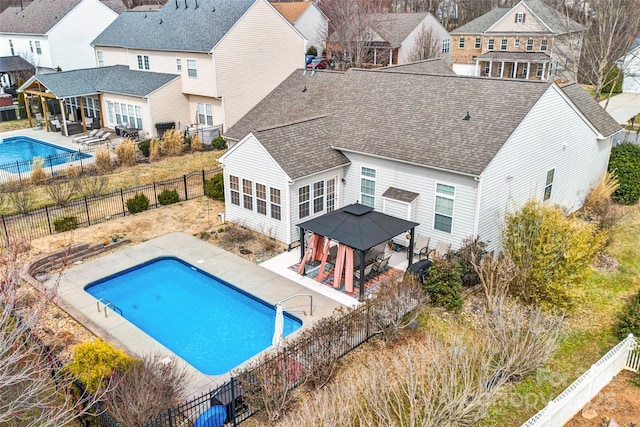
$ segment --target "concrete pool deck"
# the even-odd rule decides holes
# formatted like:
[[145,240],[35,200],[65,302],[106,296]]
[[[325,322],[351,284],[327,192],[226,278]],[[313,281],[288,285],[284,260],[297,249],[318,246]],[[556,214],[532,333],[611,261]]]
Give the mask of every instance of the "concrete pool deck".
[[[72,266],[63,272],[57,286],[58,304],[73,317],[102,339],[139,356],[153,352],[159,352],[173,357],[187,368],[192,377],[187,390],[189,395],[197,395],[220,385],[229,378],[229,373],[215,376],[204,375],[188,364],[168,349],[124,318],[109,309],[107,318],[103,309],[98,312],[96,299],[83,289],[87,284],[156,258],[166,256],[176,257],[241,289],[271,304],[276,303],[297,294],[313,295],[313,316],[310,315],[310,302],[307,296],[299,296],[283,303],[283,309],[302,319],[303,325],[296,333],[310,327],[315,320],[332,314],[335,309],[344,306],[334,300],[240,257],[185,233],[176,232],[167,234],[82,264]],[[57,277],[53,276],[44,282],[45,286],[55,286]],[[167,322],[171,322],[171,313],[162,313]]]

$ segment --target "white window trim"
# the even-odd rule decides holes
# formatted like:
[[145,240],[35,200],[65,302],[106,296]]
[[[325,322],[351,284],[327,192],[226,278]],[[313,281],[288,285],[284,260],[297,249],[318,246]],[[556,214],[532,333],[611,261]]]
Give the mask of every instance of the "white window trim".
[[487,49],[491,51],[495,50],[495,39],[491,38],[490,40],[489,38],[487,45]]
[[464,36],[460,36],[458,40],[458,46],[460,49],[464,49],[465,47],[465,38]]
[[178,71],[182,71],[182,63],[181,58],[176,58],[176,70]]
[[519,12],[517,13],[516,22],[519,23],[523,23],[524,21],[524,12]]
[[[545,178],[545,185],[543,193],[543,201],[546,201],[551,199],[553,192],[553,187],[555,179],[555,167],[553,168],[548,170],[546,175]],[[552,181],[548,182],[549,175],[551,172],[551,180]],[[547,188],[549,196],[547,197]]]
[[[229,184],[230,198],[229,202],[233,205],[240,207],[242,206],[242,204],[240,194],[240,177],[235,175],[229,175]],[[232,188],[231,184],[232,178],[235,178],[237,182],[237,187],[236,189]],[[234,203],[233,199],[234,200],[233,196],[234,192],[237,196],[237,199],[238,203]]]
[[[525,49],[527,50],[525,51],[533,51],[534,49],[534,40],[530,38],[530,39],[527,40]],[[532,41],[531,42],[531,43],[528,42]]]
[[[450,183],[440,182],[435,182],[433,212],[432,230],[438,232],[453,234],[454,226],[455,213],[456,199],[456,185]],[[447,232],[448,231],[440,230],[435,228],[436,220],[436,215],[448,216],[441,213],[436,212],[437,204],[437,198],[440,197],[447,199],[452,200],[453,206],[451,217],[451,231]],[[438,193],[438,184],[449,186],[454,188],[454,195],[452,196],[442,193]]]
[[[255,182],[255,199],[256,213],[262,215],[267,216],[269,211],[269,204],[268,200],[269,194],[269,187],[265,184],[259,182]],[[264,197],[260,197],[258,189],[258,185],[264,187]],[[260,212],[259,207],[259,203],[260,201],[264,202],[264,212]]]
[[506,51],[508,47],[508,39],[504,38],[505,39],[501,39],[500,50]]
[[515,48],[519,48],[520,46],[520,41],[519,37],[516,37],[514,40],[514,46]]
[[[377,185],[377,169],[372,168],[365,166],[361,166],[360,171],[360,178],[359,183],[360,187],[359,189],[360,199],[360,203],[369,206],[363,202],[363,196],[371,197],[373,200],[373,208],[375,208],[376,202],[376,194],[375,196]],[[363,179],[373,181],[374,185],[374,194],[372,195],[364,194],[362,191],[362,185]],[[363,169],[365,168],[374,171],[375,176],[373,177],[363,174]]]
[[[297,213],[299,219],[307,218],[313,215],[312,210],[312,199],[313,201],[312,192],[312,184],[302,185],[298,187],[298,208]],[[307,189],[307,196],[308,194],[307,200],[301,202],[300,191],[306,187]],[[307,215],[301,217],[301,211],[300,209],[303,204],[307,204],[308,206],[307,211]]]
[[[268,193],[269,199],[269,217],[273,219],[273,220],[280,221],[282,220],[282,190],[278,188],[272,187],[268,187],[269,195]],[[271,193],[272,190],[277,190],[279,193],[278,198],[280,203],[276,203],[273,201],[273,197]],[[273,209],[275,206],[279,207],[278,212],[279,210],[279,218],[274,217],[273,214]]]
[[477,49],[481,49],[481,43],[482,45],[481,39],[480,37],[476,37],[474,41],[474,48]]
[[103,51],[98,50],[96,52],[98,67],[103,67],[104,65],[104,55]]
[[[197,63],[196,59],[186,59],[187,65],[187,76],[191,78],[196,78],[198,77],[197,72]],[[191,75],[191,70],[194,70],[194,75]],[[192,68],[190,68],[191,63],[195,66]]]

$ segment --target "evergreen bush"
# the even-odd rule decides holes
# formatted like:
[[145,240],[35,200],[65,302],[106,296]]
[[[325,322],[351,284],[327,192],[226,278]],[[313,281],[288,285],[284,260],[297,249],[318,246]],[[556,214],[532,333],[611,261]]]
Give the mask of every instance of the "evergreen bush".
[[444,307],[449,310],[456,311],[462,307],[463,301],[461,294],[462,290],[461,268],[456,259],[435,258],[424,280],[424,288],[430,300],[431,304]]
[[618,322],[616,328],[616,332],[619,338],[622,339],[626,337],[631,333],[636,337],[640,337],[640,292],[627,302],[618,315]]
[[609,163],[608,170],[616,175],[618,179],[619,186],[612,196],[613,201],[620,204],[631,205],[636,203],[640,198],[640,145],[629,142],[625,142],[612,148]]
[[149,157],[150,151],[150,144],[151,140],[149,138],[138,143],[138,149],[142,152],[145,157]]
[[178,193],[175,189],[169,190],[171,189],[164,189],[158,196],[158,201],[162,206],[167,205],[179,202],[180,201],[180,197]]
[[132,214],[142,212],[148,209],[149,205],[149,200],[147,196],[141,193],[137,193],[133,198],[127,200],[126,203],[128,211]]
[[61,217],[54,220],[54,228],[56,232],[63,232],[76,229],[78,228],[78,221],[77,217],[73,216],[69,216],[67,217]]
[[217,200],[224,201],[224,190],[223,173],[221,172],[215,175],[210,179],[205,181],[204,186],[204,194],[208,197]]
[[226,142],[223,137],[219,135],[216,138],[212,139],[211,144],[212,148],[216,150],[223,150],[227,148]]

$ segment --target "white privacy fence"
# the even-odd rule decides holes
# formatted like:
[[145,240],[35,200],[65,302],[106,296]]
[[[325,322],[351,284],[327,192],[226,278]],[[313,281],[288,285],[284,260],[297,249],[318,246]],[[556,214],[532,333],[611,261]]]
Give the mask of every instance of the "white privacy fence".
[[528,420],[522,427],[541,427],[562,426],[570,420],[589,402],[623,369],[627,369],[637,372],[640,368],[640,354],[637,339],[630,333],[629,336],[623,340],[612,349],[544,408]]

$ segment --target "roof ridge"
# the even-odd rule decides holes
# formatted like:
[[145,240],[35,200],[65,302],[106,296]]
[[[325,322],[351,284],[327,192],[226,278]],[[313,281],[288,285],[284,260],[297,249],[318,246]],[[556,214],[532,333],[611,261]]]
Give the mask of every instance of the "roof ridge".
[[431,73],[411,71],[395,71],[385,70],[387,67],[375,69],[371,69],[357,68],[353,67],[347,71],[360,72],[370,72],[401,75],[409,75],[424,76],[444,78],[455,79],[484,80],[501,81],[505,81],[538,84],[549,84],[552,82],[540,80],[532,80],[512,78],[506,78],[482,76],[457,75],[436,73]]
[[255,129],[254,132],[262,132],[295,125],[303,123],[321,119],[332,115],[328,113],[321,115],[308,117],[294,121],[282,123],[275,125],[263,128]]

